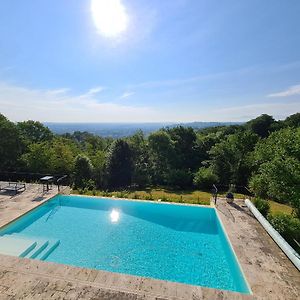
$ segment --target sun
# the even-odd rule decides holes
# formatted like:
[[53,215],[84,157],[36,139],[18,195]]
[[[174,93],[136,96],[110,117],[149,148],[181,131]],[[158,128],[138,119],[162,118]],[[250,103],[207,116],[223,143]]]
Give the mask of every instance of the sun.
[[91,9],[93,20],[98,32],[105,37],[112,38],[116,37],[125,32],[128,26],[128,15],[126,9],[121,0],[91,0]]

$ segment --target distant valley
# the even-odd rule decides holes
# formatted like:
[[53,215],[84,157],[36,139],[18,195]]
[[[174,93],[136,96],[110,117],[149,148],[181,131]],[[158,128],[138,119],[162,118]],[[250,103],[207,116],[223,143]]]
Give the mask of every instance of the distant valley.
[[179,123],[58,123],[46,122],[43,124],[50,128],[53,132],[57,134],[72,133],[76,131],[85,131],[99,136],[117,138],[133,135],[135,133],[139,130],[143,131],[145,135],[147,135],[162,128],[167,127],[173,127],[181,125],[185,127],[191,127],[195,129],[201,129],[209,127],[223,126],[237,124],[242,124],[237,122],[201,122]]

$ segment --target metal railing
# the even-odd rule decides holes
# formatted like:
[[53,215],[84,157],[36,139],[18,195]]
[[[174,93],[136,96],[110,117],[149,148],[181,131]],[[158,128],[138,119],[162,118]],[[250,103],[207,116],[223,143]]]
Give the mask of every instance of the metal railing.
[[212,195],[212,196],[214,200],[214,204],[216,205],[218,192],[218,189],[215,184],[213,184]]
[[69,175],[65,175],[61,177],[56,180],[56,183],[58,188],[58,192],[62,191],[61,190],[61,187],[65,181],[65,183],[66,183],[68,176]]

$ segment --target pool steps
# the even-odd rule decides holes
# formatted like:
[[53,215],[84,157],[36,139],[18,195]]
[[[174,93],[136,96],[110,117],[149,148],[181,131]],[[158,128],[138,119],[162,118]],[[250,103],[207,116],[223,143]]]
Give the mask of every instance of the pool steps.
[[3,236],[0,236],[0,254],[12,255],[22,257],[35,259],[44,260],[57,248],[60,243],[60,240],[51,240],[31,237],[27,237],[20,234],[15,233],[13,234],[7,234]]

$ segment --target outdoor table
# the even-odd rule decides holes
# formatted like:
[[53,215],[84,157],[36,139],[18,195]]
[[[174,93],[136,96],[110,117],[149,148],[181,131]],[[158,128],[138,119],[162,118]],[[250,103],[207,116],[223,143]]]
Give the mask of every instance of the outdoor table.
[[45,177],[40,178],[40,180],[43,184],[43,191],[47,191],[48,192],[52,187],[53,186],[49,186],[49,182],[51,184],[53,180],[54,177],[52,176],[43,176]]

